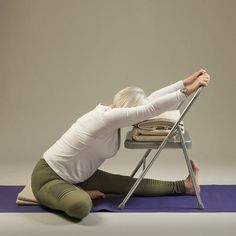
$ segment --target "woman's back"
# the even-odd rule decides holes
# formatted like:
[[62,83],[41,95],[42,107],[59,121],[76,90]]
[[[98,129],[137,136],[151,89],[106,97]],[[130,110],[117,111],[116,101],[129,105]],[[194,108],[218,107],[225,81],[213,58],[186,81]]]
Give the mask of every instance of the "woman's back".
[[43,154],[43,157],[55,172],[64,179],[73,183],[78,183],[83,181],[92,175],[105,159],[109,158],[115,155],[119,149],[120,145],[120,136],[119,129],[113,129],[106,124],[103,119],[104,112],[112,108],[99,104],[94,109],[77,119],[65,133]]

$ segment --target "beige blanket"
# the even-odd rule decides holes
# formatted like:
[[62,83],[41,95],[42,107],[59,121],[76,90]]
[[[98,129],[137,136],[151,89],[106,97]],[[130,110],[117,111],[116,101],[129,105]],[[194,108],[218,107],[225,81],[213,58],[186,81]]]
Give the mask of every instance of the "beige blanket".
[[29,180],[24,188],[18,195],[16,200],[16,204],[19,205],[39,205],[39,204],[34,195],[31,188],[31,181]]
[[[167,111],[159,115],[144,121],[138,123],[134,125],[132,132],[132,138],[137,141],[163,141],[165,138],[169,133],[171,129],[179,118],[180,116],[180,111],[178,110],[170,110],[172,111]],[[184,125],[182,120],[180,123],[182,133],[184,134]]]

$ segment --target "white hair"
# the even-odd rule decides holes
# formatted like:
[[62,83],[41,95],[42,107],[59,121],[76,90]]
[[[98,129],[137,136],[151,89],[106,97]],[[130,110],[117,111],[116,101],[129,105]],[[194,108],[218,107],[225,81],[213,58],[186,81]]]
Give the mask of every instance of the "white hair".
[[138,106],[146,104],[148,102],[147,97],[145,93],[141,88],[134,86],[129,86],[131,87],[127,87],[119,91],[115,94],[113,98],[113,102],[112,106],[113,108],[130,107]]

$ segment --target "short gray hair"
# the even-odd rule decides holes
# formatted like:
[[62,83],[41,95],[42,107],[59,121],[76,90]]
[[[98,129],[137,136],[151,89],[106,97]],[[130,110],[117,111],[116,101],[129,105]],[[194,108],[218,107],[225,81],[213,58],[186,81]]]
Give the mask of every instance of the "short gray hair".
[[115,94],[113,98],[113,102],[112,106],[115,108],[127,107],[131,107],[143,105],[147,103],[148,102],[147,97],[145,93],[141,88],[134,86],[129,86],[119,91]]

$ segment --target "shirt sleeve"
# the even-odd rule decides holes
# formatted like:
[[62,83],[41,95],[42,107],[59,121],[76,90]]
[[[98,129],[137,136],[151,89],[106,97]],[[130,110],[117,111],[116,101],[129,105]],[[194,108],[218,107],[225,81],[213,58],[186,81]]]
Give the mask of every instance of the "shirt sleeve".
[[155,91],[152,93],[147,97],[149,101],[151,101],[157,98],[162,96],[176,91],[184,87],[184,84],[182,80],[181,80],[177,82],[165,87]]
[[180,102],[186,99],[186,96],[179,90],[156,98],[144,105],[134,107],[122,108],[115,108],[107,110],[103,115],[104,122],[107,127],[108,128],[115,129],[124,127],[129,126],[158,115],[170,109],[175,106]]

